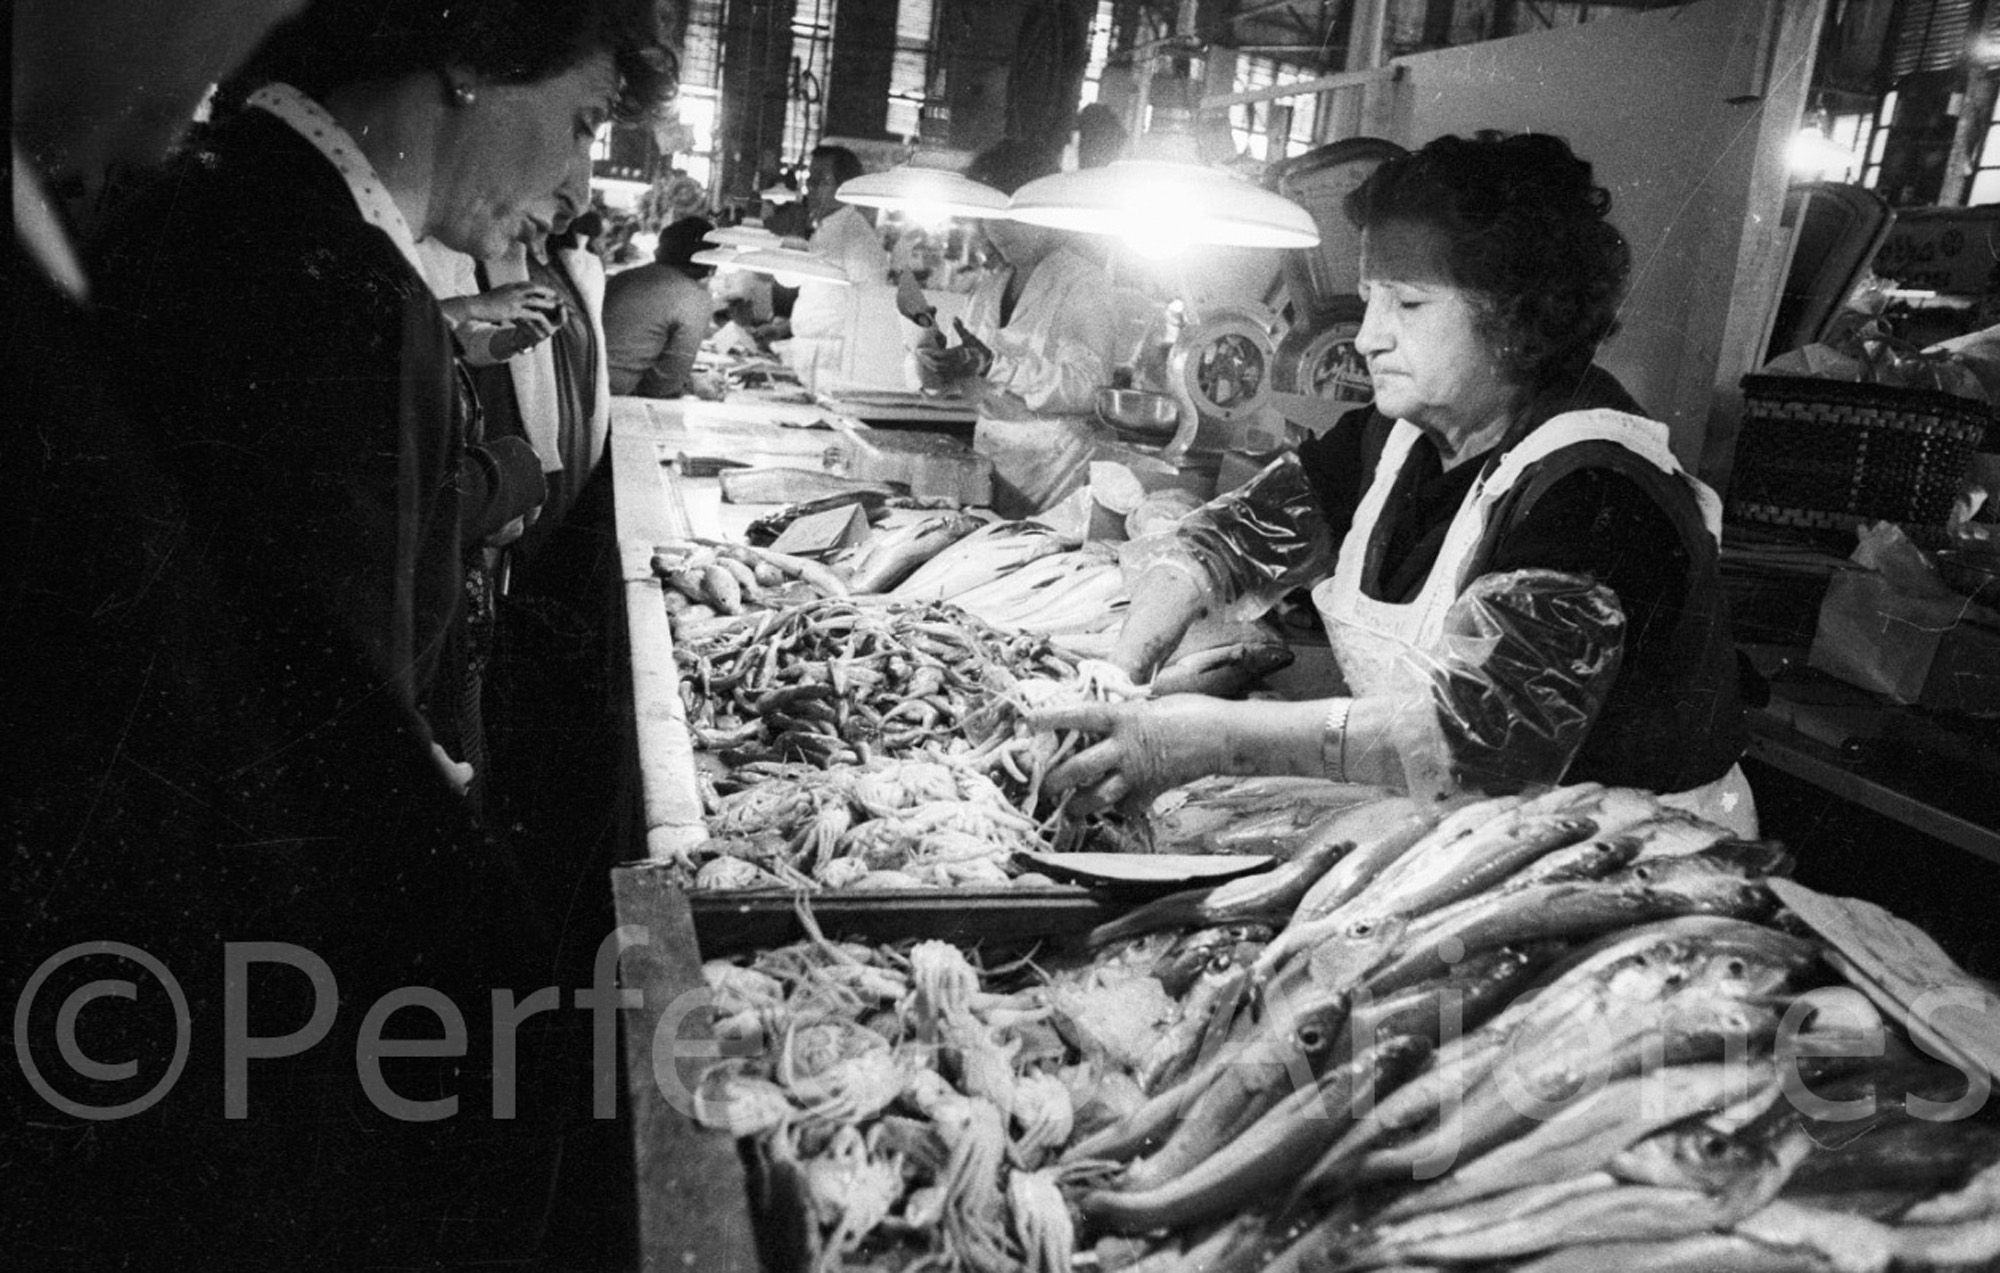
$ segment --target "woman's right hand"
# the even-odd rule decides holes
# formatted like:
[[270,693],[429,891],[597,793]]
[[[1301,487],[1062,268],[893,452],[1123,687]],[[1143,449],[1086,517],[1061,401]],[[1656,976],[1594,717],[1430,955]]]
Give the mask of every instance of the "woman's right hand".
[[1032,728],[1047,730],[1073,729],[1099,738],[1049,772],[1045,786],[1055,792],[1084,787],[1073,807],[1081,812],[1107,808],[1134,794],[1146,800],[1168,789],[1205,776],[1242,771],[1235,738],[1232,702],[1204,696],[1183,694],[1152,700],[1084,704],[1032,712],[1027,721]]
[[517,282],[503,285],[485,292],[462,298],[464,318],[498,326],[510,325],[524,326],[536,331],[536,341],[547,337],[561,319],[562,303],[557,293],[549,287],[528,282]]

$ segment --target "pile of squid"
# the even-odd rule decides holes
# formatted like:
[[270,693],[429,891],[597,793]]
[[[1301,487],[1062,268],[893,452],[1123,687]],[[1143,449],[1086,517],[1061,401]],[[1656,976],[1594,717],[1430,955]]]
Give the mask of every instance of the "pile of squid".
[[1437,810],[1394,796],[1326,815],[1276,871],[1154,902],[1102,927],[1094,938],[1109,948],[1154,930],[1181,931],[1219,951],[1202,1001],[1183,1000],[1190,1051],[1163,1066],[1136,1110],[1064,1151],[1082,1240],[1098,1238],[1099,1267],[1232,1273],[1386,1269],[1767,1271],[1993,1268],[2000,1250],[2000,1126],[1977,1115],[2000,1056],[1917,1046],[1886,1015],[1879,981],[1859,974],[1778,894],[1803,899],[1778,845],[1740,841],[1643,793],[1585,785]]
[[[955,946],[933,940],[898,948],[828,942],[804,912],[810,939],[742,961],[712,961],[703,967],[723,1050],[743,1053],[709,1065],[694,1085],[695,1121],[750,1140],[773,1197],[793,1202],[804,1213],[812,1269],[948,1269],[982,1273],[1070,1273],[1075,1236],[1059,1155],[1081,1119],[1103,1118],[1095,1095],[1102,1078],[1063,1035],[1064,1009],[1056,987],[1030,976],[1025,965],[981,971]],[[784,1227],[778,1217],[764,1216],[763,1227]]]
[[911,605],[828,598],[711,622],[675,641],[681,692],[692,742],[722,769],[704,792],[710,837],[679,865],[695,887],[895,887],[1006,883],[1013,853],[1049,847],[1054,817],[1038,820],[1044,776],[1079,740],[1029,729],[1027,711],[1117,693],[1039,635],[1000,632],[943,604]]

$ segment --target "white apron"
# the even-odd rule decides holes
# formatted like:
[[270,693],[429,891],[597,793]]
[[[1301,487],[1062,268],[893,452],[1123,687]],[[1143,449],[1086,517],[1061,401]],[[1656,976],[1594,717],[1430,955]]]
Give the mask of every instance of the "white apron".
[[[1390,493],[1421,431],[1406,422],[1397,421],[1339,552],[1335,573],[1315,586],[1311,593],[1349,691],[1356,696],[1389,695],[1407,699],[1428,695],[1427,670],[1440,643],[1446,613],[1472,580],[1467,578],[1493,508],[1529,467],[1566,446],[1592,441],[1615,442],[1683,481],[1697,500],[1706,527],[1719,541],[1722,505],[1715,492],[1681,468],[1670,450],[1664,424],[1605,408],[1557,415],[1529,434],[1473,486],[1448,528],[1436,561],[1420,592],[1408,603],[1380,602],[1364,594],[1360,584],[1369,548]],[[1748,838],[1756,836],[1754,805],[1739,765],[1722,777],[1695,790],[1663,796],[1665,802],[1704,816]]]

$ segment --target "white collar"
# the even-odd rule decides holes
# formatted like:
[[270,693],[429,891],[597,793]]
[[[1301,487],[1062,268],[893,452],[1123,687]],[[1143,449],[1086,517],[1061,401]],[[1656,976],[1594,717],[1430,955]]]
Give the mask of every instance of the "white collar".
[[425,275],[409,225],[368,159],[345,130],[326,110],[293,86],[275,81],[254,92],[246,104],[265,110],[287,124],[336,167],[350,191],[358,211],[370,223],[383,230],[419,276]]
[[69,236],[34,165],[15,140],[12,153],[12,201],[16,238],[25,256],[39,267],[50,283],[79,305],[88,302],[88,280]]

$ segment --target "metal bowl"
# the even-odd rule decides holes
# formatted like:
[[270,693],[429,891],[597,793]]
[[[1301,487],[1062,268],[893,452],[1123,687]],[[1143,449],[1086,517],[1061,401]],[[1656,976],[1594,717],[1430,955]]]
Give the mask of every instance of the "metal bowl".
[[1107,387],[1098,390],[1095,399],[1095,409],[1100,420],[1122,433],[1165,441],[1171,438],[1178,428],[1180,407],[1178,401],[1170,395],[1150,391]]

